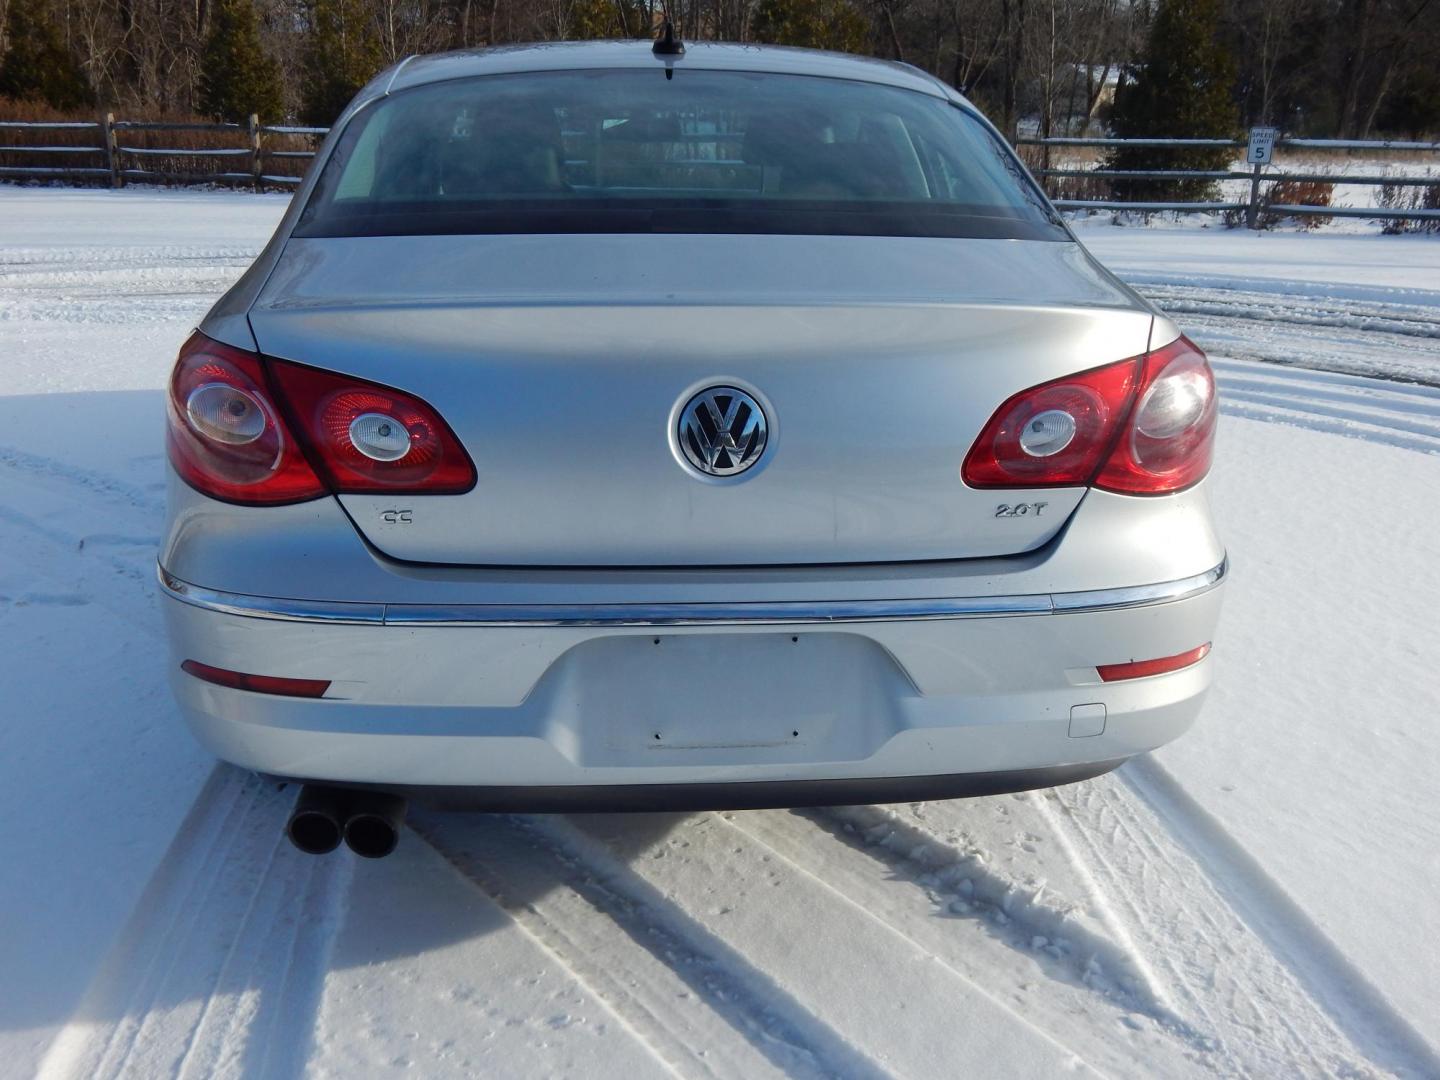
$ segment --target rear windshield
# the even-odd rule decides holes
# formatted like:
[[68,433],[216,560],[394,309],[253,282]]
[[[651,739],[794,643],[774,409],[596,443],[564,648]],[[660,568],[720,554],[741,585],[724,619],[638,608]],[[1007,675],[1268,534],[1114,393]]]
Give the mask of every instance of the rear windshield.
[[308,237],[488,233],[589,232],[778,233],[1068,239],[1015,160],[983,124],[953,104],[923,93],[864,82],[796,75],[676,70],[672,78],[656,70],[567,71],[478,77],[427,85],[385,97],[355,116],[341,136],[294,234]]

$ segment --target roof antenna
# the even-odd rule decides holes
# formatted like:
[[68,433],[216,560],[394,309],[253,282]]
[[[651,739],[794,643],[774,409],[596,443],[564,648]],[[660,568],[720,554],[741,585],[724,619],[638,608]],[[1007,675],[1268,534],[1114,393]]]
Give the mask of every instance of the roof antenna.
[[686,50],[684,44],[677,36],[672,23],[667,15],[663,21],[662,36],[655,39],[651,51],[658,56],[682,56]]

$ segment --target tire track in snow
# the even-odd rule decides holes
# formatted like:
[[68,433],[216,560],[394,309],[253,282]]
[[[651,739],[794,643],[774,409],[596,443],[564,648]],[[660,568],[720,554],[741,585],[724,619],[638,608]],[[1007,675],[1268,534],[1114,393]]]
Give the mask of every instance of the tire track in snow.
[[1279,368],[1254,362],[1217,358],[1210,361],[1220,378],[1235,388],[1286,395],[1301,393],[1311,401],[1367,406],[1401,416],[1421,417],[1434,421],[1440,429],[1440,388],[1421,384],[1297,368]]
[[91,245],[27,247],[7,246],[0,250],[0,284],[5,284],[13,273],[66,270],[88,273],[99,267],[116,266],[123,269],[142,267],[211,263],[217,261],[231,261],[243,267],[248,265],[260,252],[262,245],[238,245],[170,244]]
[[1207,351],[1217,356],[1310,370],[1336,372],[1440,386],[1440,308],[1423,303],[1409,304],[1250,289],[1210,285],[1151,282],[1133,278],[1129,282],[1170,315]]
[[1396,335],[1440,339],[1440,310],[1430,305],[1288,293],[1273,293],[1217,286],[1132,283],[1151,300],[1173,315],[1210,316],[1220,320],[1260,321],[1267,324],[1387,333]]
[[[1106,1015],[1102,1002],[1119,1011],[1128,1026],[1141,1027],[1147,1019],[1171,1046],[1159,1059],[1178,1054],[1202,1070],[1229,1076],[1274,1075],[1377,1075],[1273,958],[1264,941],[1247,933],[1161,826],[1137,827],[1138,815],[1114,814],[1104,790],[1118,785],[1103,779],[1026,798],[1081,871],[1091,896],[1053,897],[1037,904],[1034,890],[986,868],[988,852],[972,843],[955,844],[949,826],[965,827],[976,814],[971,802],[919,804],[909,808],[854,807],[806,813],[855,827],[848,839],[880,860],[894,875],[914,880],[944,912],[960,897],[964,916],[1000,924],[995,934],[1021,953],[1032,939],[1059,963],[1047,973],[1059,983],[1066,970],[1100,1000],[1079,1001],[1068,1010],[1092,1024]],[[1071,909],[1098,900],[1114,942],[1078,926]],[[1063,985],[1049,987],[1056,1014],[1046,1028],[1062,1039],[1070,1016],[1062,1006]],[[1078,795],[1087,810],[1068,819],[1059,806]],[[1146,1054],[1138,1050],[1116,1067],[1123,1073]]]
[[412,829],[561,963],[675,1074],[685,1076],[881,1077],[886,1074],[843,1037],[825,1025],[723,941],[698,924],[619,859],[562,818],[501,816],[489,819],[483,832],[468,826],[476,819],[421,813],[412,818]]
[[[12,557],[61,591],[52,595],[72,597],[77,602],[98,604],[122,621],[156,637],[160,636],[158,596],[153,568],[164,504],[140,486],[116,476],[0,445],[0,535],[16,537],[7,547]],[[110,531],[92,531],[99,505],[105,504],[104,520]],[[8,603],[41,602],[29,594],[7,599]]]
[[[1083,1044],[1086,1065],[1121,1076],[1132,1072],[1137,1059],[1165,1060],[1172,1071],[1177,1041],[1182,1057],[1201,1058],[1194,1048],[1204,1040],[1157,994],[1138,954],[1093,932],[1079,920],[1077,910],[1043,887],[1026,887],[989,868],[983,851],[953,846],[945,837],[907,823],[900,807],[855,806],[725,815],[732,826],[808,872],[892,932],[901,935],[1014,1016],[1061,1044]],[[1123,1024],[1127,1039],[1095,1041],[1096,1030]],[[1031,964],[1043,974],[1044,993],[1037,1001],[1029,972]],[[911,804],[909,811],[936,808],[931,804]],[[1150,1018],[1152,1025],[1137,1024],[1136,1015]],[[1013,953],[1009,958],[992,954],[995,948]],[[817,840],[817,829],[832,846]]]
[[1298,426],[1427,453],[1440,453],[1440,389],[1361,376],[1317,372],[1218,358],[1212,361],[1220,391],[1221,408],[1225,413],[1249,419]]
[[[41,580],[51,583],[53,589],[0,598],[0,609],[27,603],[95,603],[124,623],[138,628],[155,639],[161,638],[158,598],[154,570],[155,544],[137,538],[135,543],[92,543],[87,552],[84,536],[12,508],[15,485],[0,486],[0,538],[9,533],[16,539],[7,546],[10,555]],[[70,516],[61,512],[61,522]]]
[[1364,1062],[1364,1053],[1310,1000],[1309,996],[1223,898],[1211,876],[1123,784],[1109,777],[1056,790],[1039,801],[1039,808],[1077,858],[1129,938],[1163,982],[1168,998],[1203,1037],[1197,1046],[1222,1075],[1377,1075]]
[[1391,431],[1385,426],[1337,418],[1332,419],[1314,415],[1307,410],[1286,406],[1275,406],[1243,401],[1226,403],[1222,406],[1223,412],[1245,419],[1292,426],[1396,447],[1423,453],[1440,453],[1440,442],[1421,436],[1412,436]]
[[334,939],[343,920],[346,897],[355,865],[350,859],[328,866],[324,860],[300,856],[298,868],[286,841],[278,841],[264,881],[227,956],[225,979],[232,979],[244,989],[209,996],[178,1072],[180,1080],[258,1076],[301,1076],[306,1070]]
[[281,832],[293,795],[233,767],[219,764],[204,786],[131,917],[72,1018],[53,1043],[37,1073],[42,1080],[138,1076],[219,1077],[299,1074],[307,1057],[330,946],[342,916],[352,860],[312,860],[292,850]]
[[[1030,886],[991,868],[985,852],[976,846],[958,845],[915,822],[906,820],[903,810],[882,806],[858,806],[799,811],[795,814],[878,861],[894,874],[914,880],[946,915],[974,920],[1002,943],[1031,955],[1040,950],[1079,984],[1130,1009],[1146,1012],[1162,1022],[1179,1023],[1179,1018],[1163,999],[1157,983],[1135,955],[1077,920],[1074,906],[1040,885]],[[805,859],[804,851],[793,845],[786,845],[791,858]]]
[[[1182,785],[1153,756],[1143,756],[1126,765],[1122,782],[1184,848],[1249,931],[1266,944],[1268,951],[1336,1027],[1372,1061],[1399,1076],[1422,1078],[1440,1076],[1440,1056],[1386,1000],[1363,972],[1350,962],[1314,921],[1220,823],[1183,789]],[[1332,1061],[1327,1071],[1338,1071]]]
[[145,488],[110,474],[74,465],[52,457],[34,454],[9,446],[0,446],[0,465],[12,470],[13,476],[39,478],[80,489],[80,493],[99,496],[151,514],[157,518],[164,510],[164,500]]
[[[1356,990],[1348,965],[1327,941],[1315,949],[1309,939],[1314,925],[1286,898],[1278,904],[1269,893],[1275,888],[1256,866],[1267,887],[1245,904],[1227,899],[1234,872],[1199,854],[1178,835],[1171,816],[1160,815],[1123,780],[1103,778],[1029,796],[1085,877],[1093,897],[1104,905],[1119,948],[1132,950],[1137,965],[1152,971],[1159,1005],[1143,1009],[1183,1045],[1186,1058],[1223,1075],[1312,1075],[1379,1076],[1379,1067],[1406,1077],[1440,1075],[1440,1061],[1361,977]],[[916,880],[942,908],[959,892],[972,905],[1010,914],[1019,949],[1027,932],[1050,930],[1051,938],[1072,932],[1052,920],[1068,906],[1059,900],[1017,911],[1013,899],[1028,900],[1027,888],[983,867],[987,852],[968,842],[957,846],[947,826],[976,817],[972,801],[895,807],[859,807],[803,812],[856,827],[852,842],[881,849],[877,857],[897,876]],[[1299,936],[1300,944],[1280,945],[1252,923],[1248,906]],[[1293,969],[1290,952],[1331,964],[1330,981],[1320,983]],[[1326,1000],[1337,987],[1342,996],[1361,997],[1362,1015],[1348,1017]],[[1128,780],[1153,762],[1139,758],[1118,776]],[[1112,986],[1091,986],[1108,1000],[1125,1000]],[[1227,849],[1235,842],[1216,824],[1217,842]],[[1063,1010],[1049,1028],[1063,1038]],[[954,884],[966,879],[981,883],[961,892]]]
[[[794,845],[827,847],[829,838],[808,819],[779,810],[677,816],[663,837],[636,839],[633,821],[641,816],[572,815],[573,828],[625,861],[631,872],[660,893],[704,931],[733,945],[750,967],[784,989],[807,1015],[845,1036],[855,1032],[862,1052],[893,1075],[949,1075],[959,1062],[986,1062],[991,1073],[1103,1073],[1109,1063],[1123,1072],[1126,1059],[1104,1060],[1109,1052],[1084,1031],[1075,1050],[1051,1025],[1074,1006],[1027,998],[1008,984],[1010,970],[981,967],[975,979],[876,911],[876,895],[866,887],[854,894],[836,879],[841,864],[827,860],[823,869],[751,830],[773,826],[787,832]],[[844,971],[865,973],[862,980],[838,978],[837,959],[843,956]],[[840,1075],[855,1075],[853,1065]]]
[[173,321],[188,308],[196,318],[243,273],[259,249],[231,247],[195,248],[125,246],[28,249],[9,249],[0,254],[0,286],[7,298],[0,308],[0,322],[86,323],[133,324]]

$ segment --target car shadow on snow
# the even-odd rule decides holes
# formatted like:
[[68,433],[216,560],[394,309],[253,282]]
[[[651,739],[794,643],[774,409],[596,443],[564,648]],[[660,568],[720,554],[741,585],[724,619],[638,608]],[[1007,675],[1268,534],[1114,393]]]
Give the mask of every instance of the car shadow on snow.
[[[1077,902],[1047,889],[1043,859],[1022,860],[1020,874],[994,866],[985,847],[962,841],[953,843],[907,821],[891,807],[850,806],[795,811],[837,841],[866,856],[887,880],[908,883],[921,893],[934,918],[963,923],[1021,954],[1048,978],[1088,990],[1166,1022],[1179,1021],[1158,998],[1128,949],[1079,916]],[[1044,791],[963,801],[976,809],[972,825],[984,828],[981,806],[1003,800],[1046,798]]]

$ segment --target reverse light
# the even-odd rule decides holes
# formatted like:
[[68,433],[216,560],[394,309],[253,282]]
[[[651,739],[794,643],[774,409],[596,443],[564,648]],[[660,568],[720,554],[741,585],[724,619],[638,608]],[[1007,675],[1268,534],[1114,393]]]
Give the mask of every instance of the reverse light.
[[1202,351],[1183,336],[1161,349],[1027,389],[1007,400],[989,420],[965,459],[961,474],[965,484],[975,488],[1095,486],[1113,492],[1135,495],[1169,494],[1190,487],[1204,477],[1211,465],[1217,408],[1214,378]]
[[258,398],[237,387],[218,382],[211,382],[198,387],[189,394],[185,406],[186,417],[196,432],[214,441],[238,446],[254,442],[264,435],[268,420],[265,408]]
[[1097,670],[1102,681],[1109,682],[1139,678],[1167,673],[1179,670],[1197,663],[1205,658],[1211,650],[1211,643],[1207,643],[1182,653],[1162,658],[1105,665],[1097,665]]
[[412,447],[410,431],[401,421],[389,415],[377,413],[363,413],[350,423],[348,433],[352,445],[363,455],[373,460],[384,462],[393,462],[405,457]]
[[302,679],[256,675],[238,672],[201,663],[192,659],[186,659],[181,665],[182,670],[194,677],[213,684],[252,692],[295,697],[321,698],[332,684],[329,680]]
[[1019,437],[1020,448],[1029,456],[1039,458],[1050,457],[1064,450],[1072,442],[1077,431],[1077,421],[1071,413],[1060,409],[1050,409],[1026,421]]
[[1218,403],[1213,374],[1203,353],[1183,335],[1170,345],[1148,354],[1135,414],[1094,483],[1097,487],[1114,492],[1139,495],[1166,494],[1193,486],[1208,473],[1213,456]]
[[265,374],[259,357],[195,333],[182,348],[171,377],[168,399],[167,449],[174,469],[185,481],[206,495],[225,501],[249,505],[274,505],[314,499],[327,491],[308,462],[299,443],[282,420],[266,390]]
[[193,487],[212,498],[245,505],[276,505],[303,501],[334,493],[450,494],[471,490],[476,479],[474,466],[458,439],[432,407],[415,397],[389,387],[293,363],[264,358],[195,333],[182,348],[169,384],[167,441],[170,458],[178,474]]

